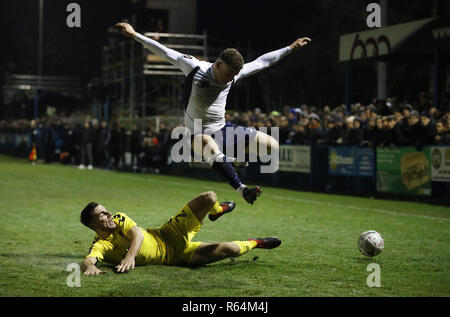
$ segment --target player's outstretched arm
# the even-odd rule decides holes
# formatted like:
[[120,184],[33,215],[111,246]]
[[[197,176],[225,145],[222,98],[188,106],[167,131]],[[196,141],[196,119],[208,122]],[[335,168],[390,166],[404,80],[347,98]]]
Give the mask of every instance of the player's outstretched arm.
[[99,269],[95,266],[96,262],[97,262],[96,258],[92,257],[88,257],[83,261],[81,265],[81,269],[84,273],[86,275],[96,275],[106,273],[106,272]]
[[131,38],[135,40],[156,55],[182,70],[186,75],[195,67],[190,65],[186,61],[183,54],[165,46],[160,43],[137,32],[133,28],[129,23],[120,22],[115,25],[121,32],[125,37]]
[[118,273],[126,272],[130,269],[134,269],[135,265],[135,258],[141,249],[144,238],[143,234],[137,226],[135,226],[128,231],[127,235],[131,242],[129,249],[125,256],[122,260],[119,265],[115,266]]
[[307,37],[303,37],[298,39],[288,46],[265,54],[259,57],[255,60],[249,63],[245,63],[241,71],[235,78],[236,81],[240,79],[244,78],[257,73],[273,65],[286,56],[292,52],[295,51],[309,43],[311,39]]
[[135,31],[131,25],[127,23],[121,22],[115,25],[121,32],[125,36],[134,39],[148,49],[153,53],[158,56],[164,59],[173,64],[175,64],[178,57],[182,54],[172,49],[166,47],[158,42],[139,33]]

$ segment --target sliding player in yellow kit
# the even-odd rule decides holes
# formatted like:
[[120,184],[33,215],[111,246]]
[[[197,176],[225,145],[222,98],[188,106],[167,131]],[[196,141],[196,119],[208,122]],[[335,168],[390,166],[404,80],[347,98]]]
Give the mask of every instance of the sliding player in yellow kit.
[[261,238],[252,238],[245,241],[224,242],[216,243],[192,242],[193,237],[200,230],[204,217],[209,214],[209,219],[214,221],[223,215],[232,211],[235,207],[235,202],[227,202],[219,203],[215,192],[209,191],[198,196],[185,205],[178,214],[169,219],[164,225],[158,228],[151,228],[145,229],[139,226],[130,218],[120,211],[113,216],[105,207],[94,202],[88,204],[81,213],[81,222],[97,233],[89,252],[82,263],[81,268],[85,275],[97,275],[105,272],[96,267],[97,262],[104,262],[116,265],[117,273],[125,272],[137,266],[154,264],[184,266],[199,266],[232,257],[237,257],[255,248],[271,249],[279,246],[281,242],[277,237]]

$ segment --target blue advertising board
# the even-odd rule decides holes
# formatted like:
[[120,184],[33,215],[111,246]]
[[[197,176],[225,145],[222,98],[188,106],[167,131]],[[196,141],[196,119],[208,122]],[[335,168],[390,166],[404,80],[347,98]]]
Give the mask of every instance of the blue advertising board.
[[364,177],[375,177],[375,151],[370,148],[360,148],[358,147],[356,151],[355,166],[355,176]]
[[328,158],[329,156],[328,165],[329,175],[338,176],[347,176],[370,177],[375,176],[375,163],[374,150],[370,148],[362,148],[355,146],[343,146],[341,147],[329,147]]

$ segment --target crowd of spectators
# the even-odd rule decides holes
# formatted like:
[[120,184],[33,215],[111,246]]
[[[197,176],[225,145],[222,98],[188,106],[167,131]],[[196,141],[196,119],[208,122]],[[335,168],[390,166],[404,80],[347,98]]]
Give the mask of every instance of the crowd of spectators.
[[[264,113],[257,107],[252,111],[226,113],[226,120],[235,124],[248,127],[267,128],[269,135],[271,127],[279,127],[279,144],[296,145],[320,145],[335,146],[354,145],[362,147],[390,147],[413,146],[420,150],[426,145],[450,145],[450,110],[439,109],[435,107],[426,107],[419,110],[408,104],[396,105],[388,102],[375,102],[366,106],[356,102],[349,110],[345,105],[334,107],[326,106],[319,108],[302,105],[298,107],[285,107],[280,111]],[[167,127],[162,123],[156,128],[148,121],[144,126],[132,125],[128,130],[117,121],[109,123],[87,117],[80,119],[51,117],[31,120],[0,121],[0,146],[5,143],[5,135],[21,135],[22,139],[14,141],[16,145],[15,155],[27,156],[33,145],[37,148],[38,157],[48,163],[56,161],[77,166],[81,169],[88,168],[121,169],[128,165],[134,170],[146,169],[152,171],[159,172],[166,164],[171,143],[170,134],[172,127]],[[125,158],[127,151],[131,156],[127,165]]]
[[[163,168],[166,161],[169,138],[169,130],[161,123],[158,130],[150,124],[140,130],[136,125],[132,125],[131,129],[127,129],[118,121],[111,124],[91,118],[76,119],[70,118],[57,118],[53,117],[33,120],[0,121],[0,149],[14,155],[26,158],[34,146],[37,151],[37,158],[46,163],[58,162],[74,165],[81,169],[87,169],[100,168],[108,170],[113,169],[122,169],[129,165],[134,170],[149,170],[158,173]],[[129,164],[125,164],[127,151],[131,154]],[[5,144],[10,146],[5,148]]]
[[419,149],[426,145],[450,145],[450,110],[441,110],[436,107],[431,107],[424,109],[420,112],[408,104],[393,106],[389,102],[381,104],[377,103],[365,106],[359,103],[352,105],[350,110],[344,105],[338,106],[333,109],[327,105],[320,109],[304,105],[297,107],[285,107],[282,112],[274,111],[268,114],[262,113],[257,107],[255,110],[242,113],[226,114],[226,120],[239,125],[257,127],[279,127],[279,143],[295,145],[325,145],[332,146],[351,145],[373,147],[390,147],[413,146]]

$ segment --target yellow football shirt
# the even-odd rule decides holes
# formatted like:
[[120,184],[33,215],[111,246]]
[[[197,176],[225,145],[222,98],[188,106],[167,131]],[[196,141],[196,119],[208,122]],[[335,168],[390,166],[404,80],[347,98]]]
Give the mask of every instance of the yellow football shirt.
[[[125,256],[131,244],[131,240],[128,238],[127,234],[131,228],[132,228],[138,225],[124,213],[118,212],[112,217],[117,226],[113,233],[105,239],[101,239],[98,235],[96,235],[86,258],[91,257],[95,257],[98,261],[113,264],[119,264],[120,262]],[[157,264],[164,264],[166,261],[166,247],[161,238],[158,231],[150,229],[144,229],[138,226],[144,236],[144,239],[140,250],[135,259],[136,265]]]

